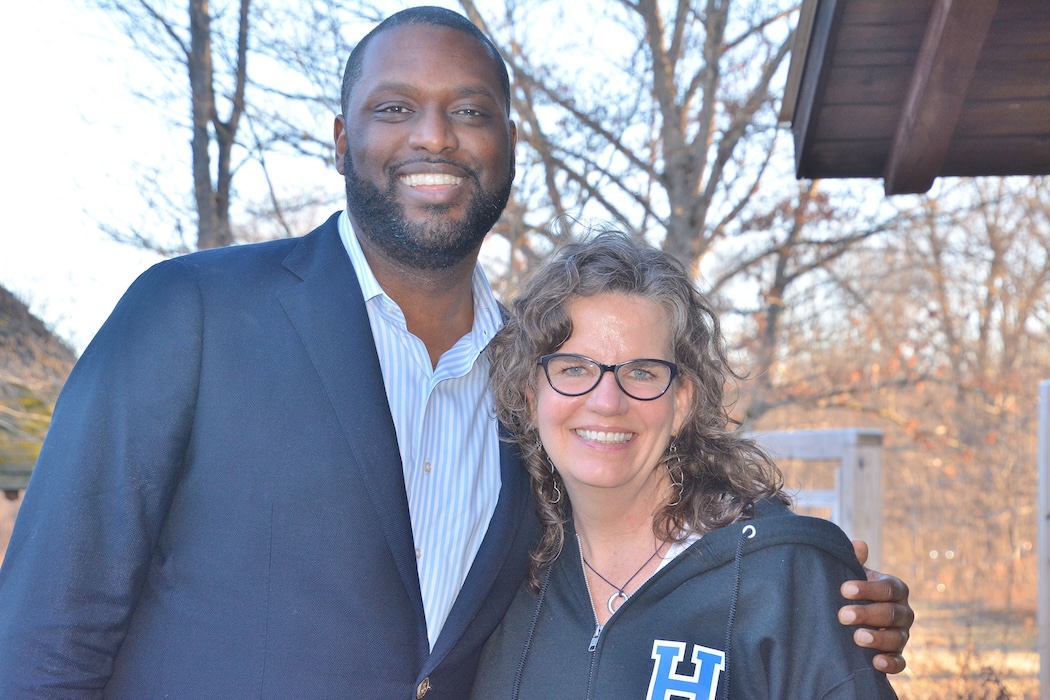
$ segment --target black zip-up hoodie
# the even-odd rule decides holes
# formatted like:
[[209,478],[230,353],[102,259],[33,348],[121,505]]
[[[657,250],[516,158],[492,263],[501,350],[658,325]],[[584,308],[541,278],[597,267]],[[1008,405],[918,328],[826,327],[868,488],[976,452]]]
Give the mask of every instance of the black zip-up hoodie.
[[586,584],[576,538],[568,532],[564,550],[545,575],[539,595],[522,586],[502,623],[485,646],[472,697],[479,700],[597,700],[746,699],[880,699],[897,698],[886,677],[870,665],[875,652],[855,646],[851,629],[837,622],[837,609],[846,602],[838,592],[844,580],[865,578],[849,540],[838,527],[825,520],[798,516],[781,504],[764,501],[756,505],[754,518],[708,533],[656,573],[622,604],[602,628],[598,628]]

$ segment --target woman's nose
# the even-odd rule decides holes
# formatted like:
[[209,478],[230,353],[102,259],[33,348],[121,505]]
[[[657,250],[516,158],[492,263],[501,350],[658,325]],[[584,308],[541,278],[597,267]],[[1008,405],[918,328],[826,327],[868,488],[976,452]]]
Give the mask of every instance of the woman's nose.
[[618,385],[613,372],[608,371],[603,374],[598,383],[592,391],[588,393],[588,403],[595,412],[606,413],[618,412],[623,409],[628,398]]

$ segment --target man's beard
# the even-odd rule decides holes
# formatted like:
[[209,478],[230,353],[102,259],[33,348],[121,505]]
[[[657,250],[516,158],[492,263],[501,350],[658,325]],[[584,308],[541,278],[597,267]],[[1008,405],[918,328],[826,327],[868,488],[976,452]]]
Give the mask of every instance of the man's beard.
[[359,177],[347,152],[344,160],[347,206],[354,220],[362,230],[356,230],[357,235],[366,237],[391,259],[418,270],[434,270],[447,269],[462,262],[477,251],[486,235],[502,214],[509,198],[515,168],[512,161],[505,184],[492,191],[484,191],[474,171],[467,172],[475,185],[475,192],[469,204],[465,218],[459,221],[447,218],[451,207],[445,204],[427,207],[432,216],[424,223],[414,223],[408,220],[403,206],[396,198],[397,179],[392,175],[385,191]]

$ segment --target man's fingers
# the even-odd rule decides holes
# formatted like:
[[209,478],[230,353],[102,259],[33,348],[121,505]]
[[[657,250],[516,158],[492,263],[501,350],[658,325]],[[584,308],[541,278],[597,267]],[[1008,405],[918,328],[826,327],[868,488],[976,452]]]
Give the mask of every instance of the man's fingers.
[[[873,662],[876,668],[888,674],[900,673],[907,666],[902,652],[908,641],[910,628],[914,621],[914,612],[908,603],[909,590],[906,584],[898,578],[877,572],[866,570],[868,581],[845,581],[840,589],[844,599],[873,602],[866,604],[843,606],[839,611],[839,619],[843,624],[861,626],[854,633],[854,640],[859,646],[874,649],[880,653],[875,656]],[[866,546],[857,540],[854,544],[858,558],[867,555]]]
[[878,602],[889,602],[900,603],[906,607],[910,592],[907,585],[896,577],[876,572],[870,572],[876,577],[865,581],[852,580],[844,582],[840,589],[842,596],[849,600],[864,600]]
[[851,540],[855,551],[855,555],[862,566],[865,564],[869,555],[869,549],[867,543],[862,540]]
[[894,655],[880,654],[874,657],[874,664],[877,669],[888,674],[896,674],[902,672],[906,667],[906,662],[903,656],[898,654]]
[[[884,628],[907,631],[914,622],[914,613],[910,607],[894,603],[873,603],[865,605],[851,605],[843,606],[839,611],[838,616],[841,623],[847,625],[853,625],[876,628]],[[884,648],[880,646],[880,650],[891,651],[898,651],[902,648]]]
[[854,631],[853,637],[858,646],[874,649],[880,652],[884,655],[901,653],[908,642],[910,634],[908,629],[898,628],[876,629],[863,627]]
[[854,640],[859,646],[878,650],[884,652],[875,656],[873,663],[877,669],[889,674],[899,673],[905,669],[906,661],[901,653],[908,640],[908,630],[876,630],[863,628],[854,631]]

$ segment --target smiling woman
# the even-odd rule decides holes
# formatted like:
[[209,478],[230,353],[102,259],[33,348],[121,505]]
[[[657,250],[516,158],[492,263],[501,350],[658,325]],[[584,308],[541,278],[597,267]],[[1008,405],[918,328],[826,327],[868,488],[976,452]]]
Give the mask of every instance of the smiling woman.
[[[605,293],[573,299],[565,305],[573,333],[553,358],[563,367],[552,376],[549,355],[546,367],[547,382],[537,381],[534,397],[533,419],[548,458],[564,483],[578,522],[592,508],[616,512],[618,517],[645,523],[671,492],[671,473],[661,467],[662,457],[680,428],[692,399],[693,382],[676,382],[669,392],[673,352],[668,314],[659,303],[643,296]],[[620,381],[621,372],[603,372],[597,362],[628,369],[633,365],[639,378]],[[630,396],[626,387],[642,386],[645,396]],[[654,372],[639,370],[640,365],[663,369],[653,382]],[[583,358],[584,362],[565,366],[565,359]],[[650,537],[643,550],[651,552],[655,547]],[[623,565],[629,570],[633,565],[627,560]]]
[[873,668],[874,652],[854,645],[850,630],[837,622],[841,583],[865,576],[847,537],[830,522],[791,514],[779,470],[751,440],[739,433],[722,397],[726,383],[732,379],[717,316],[675,259],[614,230],[564,247],[526,284],[506,324],[491,345],[491,379],[497,413],[521,448],[544,532],[533,553],[532,574],[484,650],[473,698],[664,698],[673,695],[706,698],[896,697],[885,676]]

